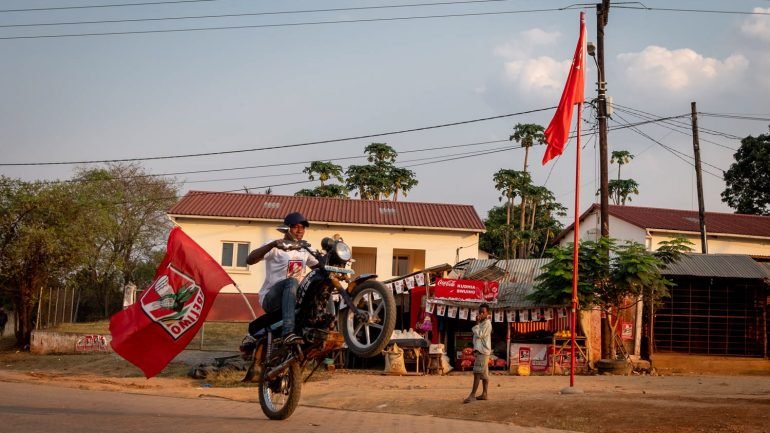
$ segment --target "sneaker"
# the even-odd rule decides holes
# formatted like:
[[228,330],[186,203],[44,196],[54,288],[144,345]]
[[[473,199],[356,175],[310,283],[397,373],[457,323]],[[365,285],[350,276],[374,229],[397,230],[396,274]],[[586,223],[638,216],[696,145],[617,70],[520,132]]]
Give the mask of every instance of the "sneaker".
[[302,343],[302,338],[293,333],[290,333],[282,337],[282,344],[287,345],[294,344],[298,344]]
[[256,348],[256,340],[248,334],[243,340],[239,348],[241,355],[242,359],[247,360],[251,360],[253,356],[254,352]]

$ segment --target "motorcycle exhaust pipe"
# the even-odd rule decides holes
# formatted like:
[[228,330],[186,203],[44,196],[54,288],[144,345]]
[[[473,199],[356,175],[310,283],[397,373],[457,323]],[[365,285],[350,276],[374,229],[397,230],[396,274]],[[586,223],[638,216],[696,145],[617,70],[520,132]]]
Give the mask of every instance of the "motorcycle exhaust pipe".
[[294,357],[290,357],[290,358],[274,368],[268,371],[265,376],[268,381],[274,380],[289,367],[292,362],[296,362]]

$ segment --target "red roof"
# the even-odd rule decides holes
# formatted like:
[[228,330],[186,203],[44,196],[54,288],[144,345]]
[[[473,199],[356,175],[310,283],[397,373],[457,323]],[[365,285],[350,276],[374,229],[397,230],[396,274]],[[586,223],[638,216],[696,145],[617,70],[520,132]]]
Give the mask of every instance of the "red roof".
[[378,225],[408,227],[422,227],[442,229],[454,229],[474,231],[484,231],[485,227],[472,205],[441,204],[330,198],[288,196],[256,194],[190,191],[167,212],[174,216],[197,216],[253,219],[282,221],[285,215],[291,212],[299,211],[311,222],[337,223],[363,225]]
[[[609,215],[641,228],[650,229],[669,230],[687,232],[700,232],[698,211],[630,206],[609,205]],[[766,216],[710,212],[705,212],[706,231],[711,234],[726,234],[765,237],[770,237],[770,216]],[[580,217],[581,221],[591,213],[600,211],[600,205],[594,204]],[[570,224],[556,239],[560,238],[573,228]]]

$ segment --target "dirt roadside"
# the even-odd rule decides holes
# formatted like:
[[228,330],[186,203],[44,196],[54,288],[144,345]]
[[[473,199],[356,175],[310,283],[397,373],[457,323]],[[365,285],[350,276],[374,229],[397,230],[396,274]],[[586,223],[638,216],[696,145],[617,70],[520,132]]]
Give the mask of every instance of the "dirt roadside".
[[[445,376],[384,376],[374,371],[337,370],[322,373],[304,385],[301,404],[319,407],[388,413],[402,413],[509,423],[588,432],[770,432],[770,376],[762,372],[745,375],[685,373],[657,376],[577,376],[576,385],[584,394],[562,395],[558,392],[570,384],[566,376],[539,376],[521,377],[496,374],[491,377],[490,400],[463,404],[462,399],[469,393],[472,377],[469,373],[455,373]],[[237,383],[242,373],[227,374],[201,381],[184,377],[189,365],[174,362],[158,378],[144,379],[135,368],[114,354],[37,356],[24,353],[0,353],[0,381],[20,381],[88,389],[174,396],[188,398],[214,397],[257,403],[256,388]]]

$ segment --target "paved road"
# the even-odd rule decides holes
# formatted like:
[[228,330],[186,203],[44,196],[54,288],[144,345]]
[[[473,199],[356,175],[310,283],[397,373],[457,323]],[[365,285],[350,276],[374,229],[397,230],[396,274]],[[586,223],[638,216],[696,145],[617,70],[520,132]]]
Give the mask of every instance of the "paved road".
[[490,433],[504,432],[523,433],[543,433],[560,431],[538,428],[526,428],[500,424],[453,420],[433,417],[342,411],[300,406],[290,419],[285,421],[270,421],[263,416],[257,404],[210,398],[191,399],[83,390],[33,384],[0,382],[0,433],[88,433],[92,432],[129,433],[155,432],[162,433],[276,432],[280,433],[309,432],[359,433],[363,432],[436,433],[468,431]]

